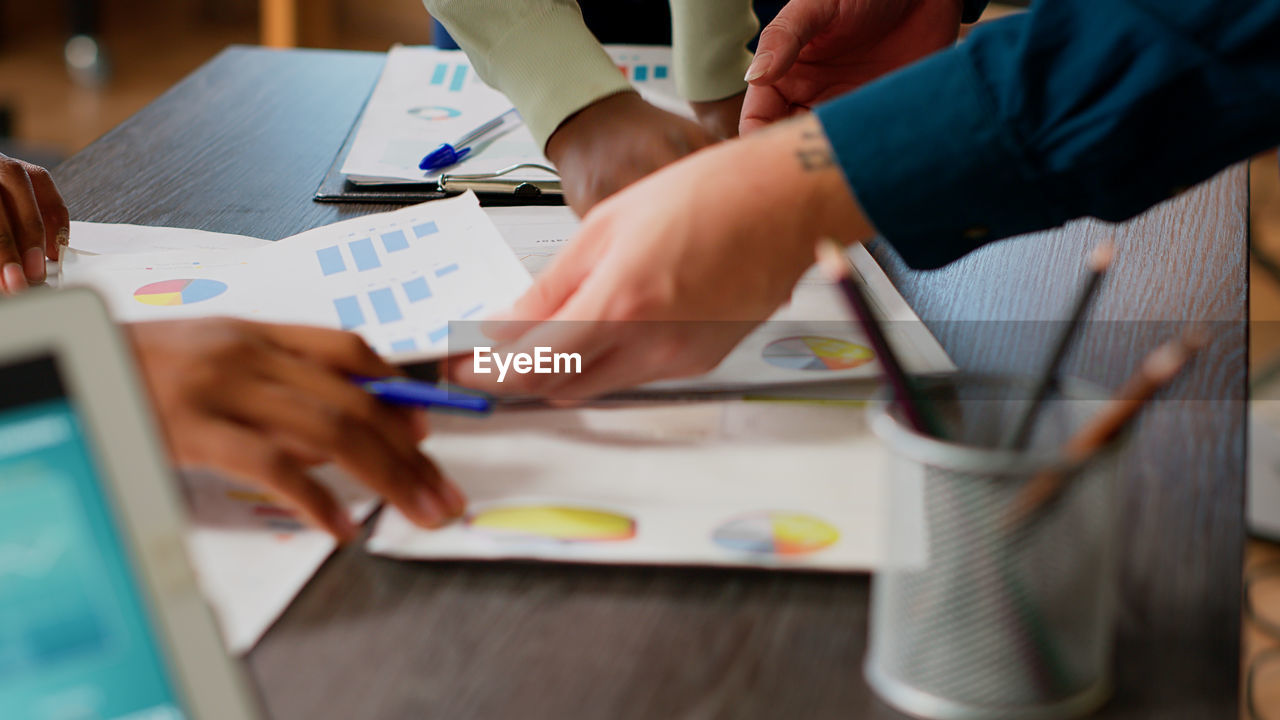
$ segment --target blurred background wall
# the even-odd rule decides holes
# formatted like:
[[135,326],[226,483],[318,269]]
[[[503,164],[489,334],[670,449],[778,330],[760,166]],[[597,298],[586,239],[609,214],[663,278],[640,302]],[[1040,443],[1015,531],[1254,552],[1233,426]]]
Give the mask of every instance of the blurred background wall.
[[[384,50],[394,42],[430,43],[430,19],[419,0],[36,0],[0,0],[0,151],[51,166],[81,148],[137,110],[230,43]],[[79,34],[88,39],[67,42]]]

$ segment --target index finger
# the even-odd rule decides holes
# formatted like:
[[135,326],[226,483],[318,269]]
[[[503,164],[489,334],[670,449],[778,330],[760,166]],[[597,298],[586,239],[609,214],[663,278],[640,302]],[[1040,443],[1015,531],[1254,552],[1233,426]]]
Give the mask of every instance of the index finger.
[[69,243],[70,222],[68,209],[50,174],[45,168],[27,163],[23,163],[27,171],[43,223],[45,233],[44,237],[46,257],[51,260],[59,260],[61,248]]

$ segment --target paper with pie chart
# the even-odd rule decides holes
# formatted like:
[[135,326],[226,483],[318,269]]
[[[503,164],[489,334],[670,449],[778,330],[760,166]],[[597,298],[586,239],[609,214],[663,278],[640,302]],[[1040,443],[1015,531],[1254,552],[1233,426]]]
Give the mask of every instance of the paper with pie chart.
[[919,479],[886,480],[884,450],[866,431],[864,404],[808,405],[786,402],[731,401],[706,403],[671,403],[587,409],[533,409],[501,411],[484,421],[439,415],[424,448],[471,500],[466,517],[434,532],[416,527],[394,508],[385,507],[367,547],[373,553],[405,559],[513,559],[588,563],[732,566],[859,572],[880,567],[919,564],[925,555]]
[[530,283],[530,276],[479,205],[473,193],[459,197],[339,222],[260,247],[220,251],[173,251],[134,255],[71,255],[62,267],[64,285],[88,285],[100,291],[115,318],[125,321],[172,319],[222,315],[257,320],[326,326],[357,332],[383,355],[398,360],[431,358],[447,354],[452,321],[477,320],[509,306]]

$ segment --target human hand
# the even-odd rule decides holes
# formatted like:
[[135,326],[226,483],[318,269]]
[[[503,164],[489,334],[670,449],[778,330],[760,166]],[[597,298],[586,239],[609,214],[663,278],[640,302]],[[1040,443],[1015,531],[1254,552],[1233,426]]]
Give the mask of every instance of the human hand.
[[738,136],[738,125],[742,110],[745,91],[720,100],[710,101],[691,101],[690,105],[703,128],[714,137],[718,139],[730,139]]
[[448,370],[452,381],[498,394],[531,394],[570,402],[659,379],[697,374],[713,368],[750,330],[789,298],[793,285],[813,262],[815,240],[824,236],[850,243],[872,237],[873,231],[848,190],[817,119],[809,115],[749,137],[727,141],[664,168],[599,204],[584,218],[581,231],[508,313],[492,319],[485,329],[500,345],[493,352],[531,352],[538,347],[581,355],[581,374],[514,374],[498,385],[493,374],[475,374],[470,356],[454,360]]
[[651,105],[634,92],[623,92],[600,99],[564,121],[548,140],[546,153],[561,175],[566,201],[578,215],[583,215],[601,200],[653,171],[713,142],[714,138],[697,123]]
[[956,42],[963,4],[958,0],[791,0],[762,32],[755,56],[747,74],[748,85],[739,130],[744,134],[781,119],[809,110],[812,106],[845,93],[884,74]]
[[353,375],[379,377],[398,374],[355,335],[334,330],[220,319],[140,323],[127,327],[176,462],[181,465],[210,467],[268,491],[311,523],[344,540],[356,534],[344,508],[305,472],[308,467],[332,461],[377,492],[417,524],[433,528],[464,511],[465,498],[416,447],[428,432],[424,415],[382,404],[348,379]]
[[26,289],[33,283],[43,282],[46,278],[45,259],[58,260],[61,246],[67,245],[69,235],[69,213],[48,171],[43,168],[0,154],[0,290],[11,295]]

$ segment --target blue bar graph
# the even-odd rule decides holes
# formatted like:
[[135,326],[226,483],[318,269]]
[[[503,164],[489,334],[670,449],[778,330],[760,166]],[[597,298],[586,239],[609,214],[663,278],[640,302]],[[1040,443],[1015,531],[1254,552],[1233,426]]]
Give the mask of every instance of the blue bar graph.
[[663,79],[667,78],[668,74],[668,70],[667,66],[663,65],[654,65],[654,71],[653,76],[655,80]]
[[438,228],[435,222],[432,221],[417,225],[413,229],[416,237],[421,238],[438,232]]
[[393,352],[407,352],[417,350],[417,344],[415,340],[411,338],[395,341],[391,342],[391,348]]
[[332,246],[315,251],[323,274],[327,276],[343,272],[346,268],[339,246]]
[[391,290],[387,287],[369,292],[369,299],[380,323],[385,324],[402,320],[403,316]]
[[334,305],[337,312],[342,329],[349,330],[363,325],[365,321],[364,315],[361,309],[357,298],[353,296],[338,298],[334,300]]
[[449,87],[450,91],[457,92],[461,91],[463,88],[466,76],[467,66],[460,64],[455,67],[453,76]]
[[434,344],[448,336],[449,332],[448,324],[430,332],[428,336],[429,341]]
[[365,238],[348,243],[348,247],[356,266],[359,271],[363,271],[375,269],[382,265],[376,253],[371,239]]
[[435,67],[430,82],[431,85],[442,85],[444,84],[448,69],[448,65],[445,63],[438,63]]
[[382,234],[381,239],[386,251],[390,253],[404,250],[409,248],[409,242],[403,231],[397,230],[392,232]]
[[459,267],[458,263],[454,263],[435,270],[435,277],[443,277],[457,271]]
[[419,277],[403,283],[402,286],[409,301],[415,303],[432,297],[432,293],[425,278]]
[[634,69],[634,81],[642,82],[648,79],[648,67],[643,65],[637,65]]
[[477,313],[483,308],[483,304],[479,304],[462,313],[461,317],[464,319],[471,317]]

